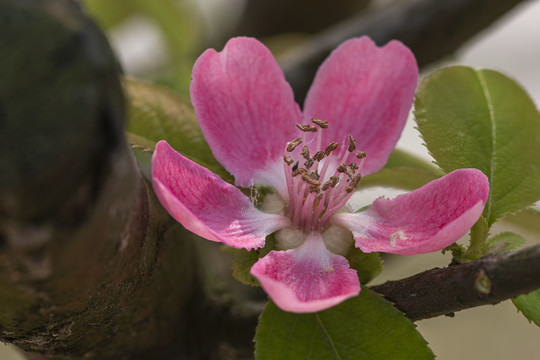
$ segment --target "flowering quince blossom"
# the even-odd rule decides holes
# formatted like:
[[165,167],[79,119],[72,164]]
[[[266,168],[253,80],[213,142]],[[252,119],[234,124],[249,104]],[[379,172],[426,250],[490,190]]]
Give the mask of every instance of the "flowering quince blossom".
[[204,238],[238,248],[253,249],[263,247],[267,236],[275,232],[277,248],[256,262],[251,271],[274,302],[283,310],[297,313],[314,312],[331,307],[359,293],[360,285],[356,271],[350,268],[345,256],[353,244],[364,252],[383,252],[401,254],[417,254],[437,251],[448,246],[465,234],[481,215],[490,190],[486,176],[477,169],[459,169],[414,191],[391,199],[377,199],[366,211],[349,213],[346,205],[362,176],[374,173],[384,166],[402,131],[415,93],[418,71],[414,56],[402,43],[394,41],[379,49],[367,36],[347,41],[337,48],[321,66],[308,93],[303,114],[294,100],[292,91],[269,50],[254,38],[235,38],[229,41],[221,53],[211,49],[203,53],[194,66],[190,91],[197,119],[214,156],[235,178],[235,185],[245,188],[260,184],[272,187],[277,191],[266,196],[260,207],[256,207],[238,188],[224,181],[212,172],[177,153],[164,140],[157,144],[153,159],[153,187],[162,204],[173,217],[189,230]]

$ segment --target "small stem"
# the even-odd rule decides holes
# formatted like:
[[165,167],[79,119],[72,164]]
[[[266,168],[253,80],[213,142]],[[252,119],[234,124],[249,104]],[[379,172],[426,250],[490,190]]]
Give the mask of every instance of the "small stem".
[[486,257],[468,263],[450,266],[446,268],[435,268],[402,280],[392,281],[371,288],[381,294],[388,300],[394,303],[397,308],[404,312],[407,317],[413,321],[435,317],[478,306],[497,303],[532,291],[540,288],[540,244],[532,247],[509,253]]
[[471,229],[470,234],[470,244],[467,250],[464,255],[464,259],[474,260],[478,259],[484,254],[482,249],[487,239],[489,233],[489,229],[488,225],[486,221],[483,217],[481,217]]

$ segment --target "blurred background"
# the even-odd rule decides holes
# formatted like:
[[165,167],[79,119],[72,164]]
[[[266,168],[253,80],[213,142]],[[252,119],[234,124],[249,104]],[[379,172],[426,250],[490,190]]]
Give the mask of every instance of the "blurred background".
[[[426,11],[422,22],[422,0],[374,0],[336,1],[330,6],[327,0],[145,0],[84,0],[84,6],[106,32],[125,74],[168,87],[187,97],[192,65],[201,52],[210,47],[220,50],[229,37],[240,35],[256,36],[268,45],[280,62],[297,93],[299,103],[308,83],[296,70],[310,68],[310,62],[318,65],[320,56],[338,37],[364,29],[372,30],[376,41],[394,32],[418,53],[422,77],[440,67],[457,64],[496,69],[516,79],[527,90],[538,106],[540,102],[540,1],[514,1],[510,9],[501,10],[502,16],[484,30],[446,42],[445,38],[454,39],[474,18],[482,5],[474,6],[466,14],[450,13],[446,16],[433,5]],[[540,352],[540,329],[521,316],[510,301],[494,306],[486,306],[457,313],[454,318],[442,317],[417,322],[418,328],[439,359],[538,359]],[[375,283],[402,278],[436,266],[446,266],[451,260],[450,254],[436,254],[403,257],[395,256],[386,260],[388,265]],[[431,160],[414,127],[414,122],[410,119],[397,147],[413,153],[427,161]],[[429,20],[443,24],[419,38],[411,28]],[[0,360],[23,359],[12,347],[0,344]],[[399,192],[386,189],[378,189],[357,200],[362,202],[382,195],[393,196]],[[525,237],[531,245],[540,241],[536,236],[520,228],[510,229]],[[452,10],[452,1],[431,1],[443,7],[448,5]],[[495,231],[500,231],[508,225],[497,223]],[[453,41],[453,47],[442,51],[447,45]],[[501,1],[492,1],[494,9]],[[417,44],[430,44],[423,47]]]

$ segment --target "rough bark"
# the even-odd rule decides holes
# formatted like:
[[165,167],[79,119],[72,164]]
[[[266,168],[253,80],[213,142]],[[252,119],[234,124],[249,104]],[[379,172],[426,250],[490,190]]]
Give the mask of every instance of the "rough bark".
[[382,45],[393,39],[399,40],[411,48],[421,67],[455,52],[469,39],[490,25],[523,0],[401,0],[390,2],[387,6],[366,11],[312,36],[286,56],[280,64],[293,88],[298,102],[302,103],[316,71],[321,62],[327,57],[329,53],[345,40],[354,37],[369,35],[377,44]]

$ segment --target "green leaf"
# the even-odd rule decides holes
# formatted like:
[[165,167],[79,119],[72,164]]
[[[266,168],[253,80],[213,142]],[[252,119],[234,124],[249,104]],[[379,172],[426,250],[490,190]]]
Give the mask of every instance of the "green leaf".
[[227,181],[232,181],[232,177],[227,172],[214,158],[198,124],[192,108],[188,101],[166,89],[131,79],[127,79],[123,82],[127,91],[129,111],[128,132],[128,141],[132,144],[144,149],[153,148],[159,140],[166,140],[173,148],[192,160],[216,173]]
[[401,313],[379,295],[364,287],[360,295],[330,309],[318,313],[304,314],[289,313],[281,310],[271,302],[264,308],[255,336],[256,348],[254,357],[258,360],[295,360],[299,359],[322,360],[336,359],[341,360],[364,360],[434,359],[434,357],[426,342],[416,330],[414,325]]
[[520,296],[511,300],[517,308],[530,322],[534,322],[538,326],[540,326],[540,290],[536,290],[528,294]]
[[540,236],[540,211],[533,208],[526,208],[516,213],[508,215],[503,219],[505,223],[509,223],[513,225],[516,225],[526,230],[534,232]]
[[365,285],[380,274],[383,268],[383,261],[379,253],[364,253],[359,249],[353,247],[347,255],[346,257],[349,262],[350,267],[356,270],[361,284]]
[[490,180],[490,195],[484,211],[484,216],[490,226],[504,215],[522,209],[540,199],[540,120],[540,116],[533,102],[524,90],[513,80],[497,72],[490,70],[476,70],[466,67],[459,66],[444,69],[436,72],[423,81],[418,90],[415,105],[416,122],[430,152],[444,171],[449,172],[459,168],[477,168],[484,172]]
[[521,236],[515,233],[509,232],[503,232],[489,239],[484,245],[482,250],[483,250],[484,255],[494,255],[496,254],[507,253],[516,249],[523,245],[525,243],[525,239]]

